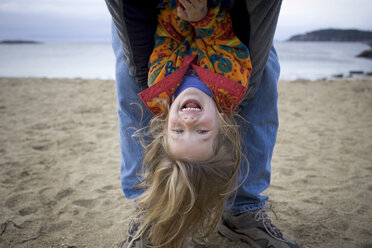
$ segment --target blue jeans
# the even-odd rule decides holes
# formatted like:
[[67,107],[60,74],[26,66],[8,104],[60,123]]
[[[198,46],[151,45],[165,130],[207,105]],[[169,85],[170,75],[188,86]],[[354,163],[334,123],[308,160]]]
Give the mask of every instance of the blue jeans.
[[[269,197],[260,195],[270,184],[271,166],[271,160],[276,138],[278,123],[277,100],[277,83],[279,75],[279,67],[278,58],[274,48],[272,47],[264,72],[261,84],[257,92],[253,98],[247,102],[242,102],[239,113],[245,120],[237,120],[241,127],[243,144],[243,151],[249,162],[249,174],[239,188],[234,202],[229,210],[234,214],[242,213],[251,210],[262,208]],[[113,48],[116,58],[116,78],[120,138],[121,160],[121,181],[123,190],[126,197],[131,199],[140,195],[142,191],[133,186],[140,183],[138,175],[142,167],[143,150],[138,137],[131,137],[137,128],[146,127],[152,116],[140,99],[137,94],[143,90],[141,87],[129,73],[128,68],[124,61],[122,48],[115,28],[113,26],[112,33]],[[241,165],[243,176],[248,167],[244,160]],[[140,108],[137,104],[142,106],[143,113]]]

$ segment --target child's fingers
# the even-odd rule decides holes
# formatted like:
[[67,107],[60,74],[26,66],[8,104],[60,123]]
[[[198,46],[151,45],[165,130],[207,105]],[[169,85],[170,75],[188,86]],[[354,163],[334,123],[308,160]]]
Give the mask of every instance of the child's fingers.
[[201,10],[202,8],[207,6],[207,0],[179,0],[183,6],[187,11]]
[[186,11],[187,13],[187,11],[182,9],[181,7],[177,7],[177,13],[179,17],[185,20],[189,19],[188,18]]
[[192,3],[188,0],[179,0],[182,5],[186,10],[187,12],[187,10],[189,11],[193,9],[194,9],[194,7]]
[[207,13],[207,0],[179,0],[183,8],[179,6],[177,9],[177,12],[178,16],[187,21],[198,21],[204,18]]
[[193,6],[198,9],[200,9],[207,6],[207,0],[189,0],[192,6]]

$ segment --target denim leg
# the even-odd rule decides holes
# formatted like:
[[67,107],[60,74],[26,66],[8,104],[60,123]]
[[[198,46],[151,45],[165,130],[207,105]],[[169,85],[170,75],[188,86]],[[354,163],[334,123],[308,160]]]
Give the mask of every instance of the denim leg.
[[[137,130],[148,125],[148,122],[151,117],[151,113],[147,109],[140,99],[137,94],[143,90],[143,89],[130,74],[127,66],[124,61],[122,47],[114,25],[112,25],[112,44],[116,60],[116,78],[117,94],[118,110],[119,132],[121,156],[121,180],[122,188],[126,197],[131,199],[140,195],[142,191],[132,186],[139,184],[140,182],[138,175],[141,170],[143,155],[143,148],[140,143],[138,136],[132,138],[132,134]],[[139,104],[142,108],[142,112],[139,106]]]
[[[261,83],[258,90],[253,98],[239,109],[239,113],[245,120],[237,119],[238,123],[241,127],[243,148],[243,152],[247,158],[249,163],[249,173],[246,179],[237,190],[237,194],[234,202],[229,210],[234,214],[242,213],[251,210],[263,208],[268,197],[260,194],[270,185],[271,167],[271,160],[275,143],[278,126],[278,119],[277,102],[278,96],[277,89],[277,85],[280,69],[277,54],[272,46],[266,66],[264,70]],[[242,172],[242,177],[246,176],[247,164],[244,160],[241,164]]]
[[[277,102],[277,82],[279,74],[279,65],[277,56],[274,48],[272,48],[265,68],[260,87],[254,98],[241,108],[239,114],[247,121],[237,120],[241,126],[243,142],[246,151],[245,154],[249,162],[249,174],[245,181],[239,188],[237,192],[236,198],[231,210],[234,213],[239,213],[263,207],[268,197],[259,195],[270,185],[271,159],[276,138],[276,134],[278,125]],[[135,129],[147,126],[148,122],[152,115],[143,104],[137,95],[143,89],[129,73],[127,66],[124,62],[122,48],[114,26],[112,31],[113,47],[116,58],[116,77],[120,139],[121,159],[121,180],[124,193],[128,198],[134,198],[141,194],[141,191],[133,186],[139,183],[138,173],[140,172],[143,154],[143,149],[137,137],[131,137]],[[243,161],[242,166],[242,175],[244,175],[247,167]],[[142,105],[143,117],[139,106],[131,103],[136,103]]]

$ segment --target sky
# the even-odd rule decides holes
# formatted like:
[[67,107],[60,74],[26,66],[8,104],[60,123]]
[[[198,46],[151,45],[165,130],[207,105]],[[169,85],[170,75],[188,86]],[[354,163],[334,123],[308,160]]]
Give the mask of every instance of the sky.
[[[110,41],[111,37],[110,33],[111,19],[104,0],[4,0],[0,0],[0,40],[13,39],[48,41]],[[291,36],[297,34],[301,34],[319,29],[328,28],[341,28],[346,29],[353,28],[372,31],[372,0],[283,0],[282,6],[275,37],[276,40],[286,40]]]

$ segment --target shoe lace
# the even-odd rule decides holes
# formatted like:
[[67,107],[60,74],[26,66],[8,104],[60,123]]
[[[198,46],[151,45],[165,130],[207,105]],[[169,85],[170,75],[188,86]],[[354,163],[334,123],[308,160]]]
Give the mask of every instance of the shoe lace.
[[146,237],[147,237],[147,231],[145,231],[145,233],[143,236],[137,237],[137,233],[140,228],[141,224],[141,223],[133,219],[131,220],[130,221],[128,227],[128,236],[127,240],[129,243],[130,244],[129,247],[132,248],[136,247],[136,242],[141,242],[141,247],[152,247],[152,245]]
[[271,221],[271,220],[266,213],[269,209],[275,216],[277,220],[278,218],[274,210],[273,210],[271,205],[267,205],[263,208],[258,210],[257,211],[255,215],[255,219],[257,222],[261,221],[267,233],[273,238],[281,241],[285,241],[281,232]]
[[129,222],[128,229],[128,235],[131,237],[133,237],[136,232],[138,231],[140,224],[139,222],[134,222],[136,221],[132,220]]
[[127,240],[130,244],[130,247],[135,247],[135,241],[138,239],[134,240],[133,239],[134,235],[136,234],[139,228],[140,223],[133,221],[135,220],[131,220],[128,226],[128,236]]

